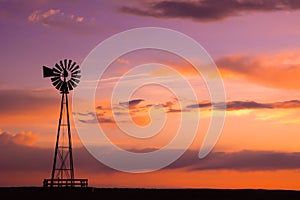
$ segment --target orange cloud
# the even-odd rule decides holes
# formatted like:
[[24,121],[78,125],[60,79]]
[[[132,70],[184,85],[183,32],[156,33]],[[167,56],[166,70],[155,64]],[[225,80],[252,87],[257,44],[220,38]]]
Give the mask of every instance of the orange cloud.
[[31,146],[35,144],[38,138],[38,134],[37,134],[30,132],[22,132],[15,134],[13,134],[9,132],[5,132],[0,130],[0,134],[1,142],[7,143],[11,142],[15,144],[23,145],[27,146]]
[[290,89],[300,89],[299,74],[300,76],[300,50],[295,52],[286,52],[270,55],[252,56],[254,57],[243,55],[237,55],[227,56],[219,59],[215,62],[221,71],[223,76],[226,78],[234,76],[238,77],[242,77],[252,82],[265,86],[273,88]]
[[59,9],[50,9],[50,10],[43,12],[40,10],[35,11],[31,13],[28,17],[28,21],[34,23],[40,23],[45,26],[49,26],[53,25],[52,22],[62,22],[66,23],[67,21],[71,21],[68,23],[81,23],[84,21],[84,17],[78,16],[72,15],[74,14],[68,15],[67,15]]

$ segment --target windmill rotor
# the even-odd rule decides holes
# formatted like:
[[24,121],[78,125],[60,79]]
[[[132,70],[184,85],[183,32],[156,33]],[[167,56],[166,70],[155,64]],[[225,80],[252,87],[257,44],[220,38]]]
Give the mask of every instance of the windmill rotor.
[[49,68],[45,66],[43,66],[43,76],[44,78],[51,77],[51,80],[52,84],[55,88],[63,93],[67,93],[71,90],[72,90],[77,86],[80,81],[81,73],[79,65],[75,62],[70,59],[69,60],[65,59],[64,60],[60,60],[58,63],[57,62],[53,68]]

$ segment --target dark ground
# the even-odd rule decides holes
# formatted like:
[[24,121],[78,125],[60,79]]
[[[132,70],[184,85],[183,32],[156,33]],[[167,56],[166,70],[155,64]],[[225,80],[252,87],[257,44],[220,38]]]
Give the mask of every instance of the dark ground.
[[228,199],[233,200],[261,200],[259,199],[270,200],[278,199],[287,200],[300,200],[300,191],[284,190],[254,190],[250,189],[244,190],[231,190],[209,189],[135,189],[107,188],[56,188],[24,187],[5,187],[0,189],[0,198],[3,199],[75,199],[114,199],[129,199],[133,200],[138,199],[142,200],[146,199],[150,199],[154,200],[159,199],[181,199],[218,200]]

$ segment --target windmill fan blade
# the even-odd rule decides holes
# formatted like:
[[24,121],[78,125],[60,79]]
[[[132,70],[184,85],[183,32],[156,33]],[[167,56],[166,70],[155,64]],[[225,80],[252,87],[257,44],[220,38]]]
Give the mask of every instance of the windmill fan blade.
[[54,78],[51,78],[52,83],[55,87],[59,82],[61,82],[63,81],[59,78],[61,77],[53,77]]
[[60,61],[60,65],[63,70],[64,68],[63,63],[61,59]]
[[70,58],[68,64],[67,70],[68,68],[70,71],[70,68],[72,61]]
[[51,80],[53,82],[60,80],[61,81],[60,77],[58,76],[54,76],[56,77],[52,77]]
[[61,80],[57,80],[52,82],[53,86],[57,87],[56,86],[61,82]]
[[43,66],[43,76],[44,78],[49,77],[50,77],[54,76],[53,71],[52,69],[45,66]]
[[60,72],[61,73],[58,69],[57,70],[54,66],[53,70],[53,74],[57,76],[60,76]]
[[72,74],[79,73],[81,73],[80,69],[76,70],[71,71]]
[[60,67],[62,66],[59,66],[56,62],[55,66],[58,70],[60,74],[62,71],[64,70]]
[[77,74],[79,75],[72,75],[71,77],[79,79],[80,77],[81,79],[81,75]]
[[71,72],[76,71],[78,68],[79,70],[79,65],[78,65],[72,70],[71,71]]
[[73,76],[74,75],[82,73],[80,72],[82,71],[79,70],[71,72]]
[[71,80],[73,79],[68,80],[74,85],[77,86],[77,81],[76,83],[75,79]]
[[78,64],[76,67],[71,70],[69,70],[73,73],[78,72],[76,71],[80,71],[79,66]]
[[58,83],[55,87],[57,90],[61,90],[60,89],[63,83],[62,81]]
[[69,69],[72,73],[72,71],[73,69],[76,64],[76,62],[75,61]]
[[65,59],[64,62],[64,67],[66,70],[67,66],[67,59]]
[[69,90],[73,90],[73,87],[70,82],[72,81],[69,81],[68,84]]
[[70,80],[69,81],[69,82],[73,87],[74,89],[77,85],[74,81]]
[[78,79],[76,79],[72,77],[70,80],[75,81],[73,82],[79,83],[81,81]]
[[70,70],[72,72],[76,72],[74,71],[80,70],[79,67],[78,63],[76,66],[77,67],[75,67]]
[[79,74],[75,73],[77,74],[72,74],[71,77],[75,78],[79,78],[78,79],[82,76],[78,73]]

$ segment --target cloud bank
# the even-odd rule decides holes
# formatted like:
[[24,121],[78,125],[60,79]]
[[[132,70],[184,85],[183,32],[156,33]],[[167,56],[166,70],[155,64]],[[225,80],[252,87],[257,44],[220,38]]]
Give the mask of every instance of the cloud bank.
[[5,114],[6,115],[17,115],[15,114],[24,115],[28,115],[33,113],[44,112],[48,109],[53,109],[57,108],[58,110],[59,97],[53,90],[45,89],[34,90],[34,89],[30,90],[16,89],[0,89],[0,116]]
[[[176,161],[164,169],[169,170],[178,169],[190,171],[221,170],[248,171],[281,170],[291,170],[300,169],[300,152],[286,152],[264,151],[250,151],[246,150],[235,152],[213,152],[203,159],[198,159],[198,151],[188,150]],[[20,171],[34,172],[39,171],[51,171],[54,149],[44,148],[37,147],[33,145],[27,145],[29,140],[35,140],[34,134],[28,134],[24,136],[22,133],[14,134],[2,131],[0,133],[0,174],[9,172]],[[90,155],[84,147],[73,148],[74,158],[74,163],[77,170],[89,173],[114,173],[116,171],[102,164]],[[108,153],[113,153],[109,148],[102,147],[98,150]],[[139,153],[150,151],[146,149],[140,150],[129,150]],[[169,150],[170,155],[177,150]],[[23,139],[18,139],[18,137],[22,137]],[[151,149],[152,151],[156,149]]]
[[260,12],[289,11],[300,10],[300,2],[295,0],[259,0],[255,1],[247,0],[215,0],[181,1],[159,0],[152,0],[130,6],[121,6],[120,9],[121,12],[140,16],[162,18],[185,18],[203,22],[216,21],[224,19],[230,17],[243,15],[244,13]]
[[285,152],[263,151],[253,151],[243,150],[245,151],[231,152],[213,152],[203,159],[197,159],[198,152],[192,151],[187,151],[184,156],[179,159],[168,168],[185,168],[192,171],[217,170],[224,170],[247,171],[260,171],[283,170],[294,170],[300,168],[299,152]]

